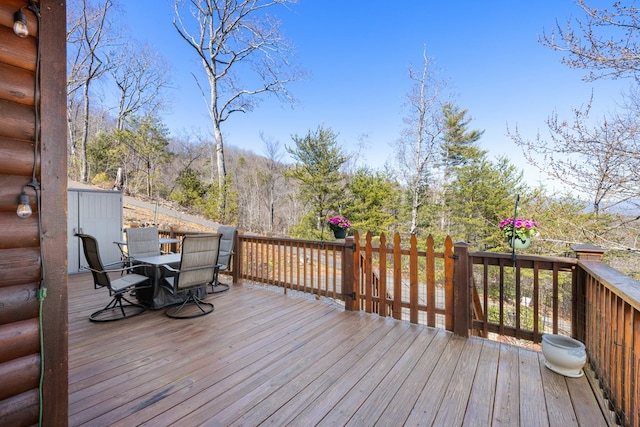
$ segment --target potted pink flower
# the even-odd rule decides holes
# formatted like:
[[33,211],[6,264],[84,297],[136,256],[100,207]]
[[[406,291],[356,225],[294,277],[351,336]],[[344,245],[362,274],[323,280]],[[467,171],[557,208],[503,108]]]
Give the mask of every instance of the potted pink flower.
[[336,238],[345,238],[348,230],[352,226],[349,220],[342,216],[335,216],[329,218],[327,222],[330,228],[333,232]]
[[531,237],[537,233],[538,223],[534,220],[522,218],[508,218],[501,221],[499,226],[511,246],[515,248],[522,249],[527,248],[531,242]]

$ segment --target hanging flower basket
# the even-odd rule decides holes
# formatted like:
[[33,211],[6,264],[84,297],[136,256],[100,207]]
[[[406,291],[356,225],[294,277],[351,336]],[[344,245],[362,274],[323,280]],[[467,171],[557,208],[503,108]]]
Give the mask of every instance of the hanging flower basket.
[[527,236],[524,241],[523,239],[517,237],[513,237],[509,239],[509,243],[512,248],[519,249],[525,249],[529,247],[531,243],[531,236]]
[[336,239],[342,239],[346,237],[348,229],[350,228],[351,224],[349,220],[342,216],[335,216],[330,218],[329,218],[327,222],[331,230],[332,230]]
[[334,231],[333,229],[334,237],[338,239],[342,239],[346,237],[347,233],[347,229],[335,229]]
[[500,227],[510,246],[516,249],[525,249],[529,247],[531,243],[531,239],[537,232],[538,223],[534,220],[521,218],[507,218],[500,222]]

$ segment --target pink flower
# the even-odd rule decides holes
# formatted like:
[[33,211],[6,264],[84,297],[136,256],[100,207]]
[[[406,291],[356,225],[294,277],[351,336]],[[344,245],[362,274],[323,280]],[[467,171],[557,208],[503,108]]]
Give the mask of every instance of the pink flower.
[[530,237],[537,232],[538,223],[534,220],[522,218],[508,218],[501,221],[499,225],[505,236],[509,239],[513,238],[514,233],[517,238],[523,241],[528,237]]
[[342,216],[336,216],[328,219],[328,223],[331,229],[347,229],[351,227],[351,224],[349,220]]

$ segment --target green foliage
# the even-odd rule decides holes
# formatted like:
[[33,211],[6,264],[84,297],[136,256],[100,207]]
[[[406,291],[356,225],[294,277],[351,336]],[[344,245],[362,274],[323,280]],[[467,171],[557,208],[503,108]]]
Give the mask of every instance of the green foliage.
[[171,195],[172,199],[184,206],[191,207],[200,203],[200,201],[207,193],[211,187],[210,185],[206,185],[201,181],[199,172],[191,168],[186,168],[179,173],[176,183],[178,188]]
[[195,207],[203,211],[207,217],[215,221],[225,224],[238,224],[238,208],[237,201],[238,197],[237,192],[231,187],[230,178],[228,175],[225,179],[225,183],[224,187],[221,191],[218,185],[212,185],[208,186],[208,190],[205,196],[196,200]]
[[297,180],[300,184],[299,197],[304,204],[309,207],[309,211],[315,218],[315,224],[313,228],[321,232],[325,228],[326,217],[333,212],[339,212],[344,203],[345,185],[344,175],[341,171],[342,166],[347,162],[348,156],[343,153],[337,142],[337,135],[329,128],[319,127],[315,132],[309,131],[306,136],[300,137],[296,135],[292,137],[296,147],[286,147],[289,153],[296,162],[293,168],[287,171],[286,175]]
[[467,164],[472,161],[477,160],[485,156],[487,152],[477,147],[476,142],[480,139],[484,132],[479,130],[467,130],[471,119],[466,117],[467,109],[460,110],[459,107],[447,102],[443,107],[444,120],[445,126],[445,133],[441,147],[443,162],[445,169],[456,168]]
[[[532,308],[521,305],[520,308],[520,329],[533,331],[534,321],[534,312]],[[490,323],[499,324],[500,322],[500,315],[499,306],[493,304],[488,307],[487,313],[487,317]],[[515,315],[515,307],[509,306],[510,307],[505,307],[503,324],[514,327],[516,326]]]
[[374,172],[365,168],[360,168],[353,174],[347,187],[350,195],[348,204],[343,210],[343,215],[351,221],[353,230],[370,231],[375,235],[392,230],[396,221],[396,214],[395,209],[399,202],[400,194],[395,183],[387,176],[379,172]]
[[106,188],[110,186],[111,182],[109,178],[106,173],[99,173],[94,176],[92,180],[92,184],[101,187]]
[[513,216],[514,205],[517,193],[521,195],[521,200],[526,200],[529,196],[530,191],[523,182],[522,173],[503,156],[495,163],[483,157],[457,169],[457,175],[455,181],[451,183],[448,193],[449,197],[448,204],[451,214],[451,235],[454,240],[462,240],[468,242],[474,250],[489,250],[503,247],[506,242],[498,226],[502,219]]
[[120,165],[118,153],[114,148],[116,147],[115,133],[100,132],[89,140],[86,149],[90,173],[94,175],[101,174],[105,174],[110,180],[115,178],[117,169]]
[[132,117],[128,123],[129,127],[117,136],[127,148],[126,153],[133,161],[134,168],[132,172],[133,186],[139,190],[144,189],[147,196],[151,196],[155,186],[161,179],[161,165],[167,163],[170,158],[167,148],[169,141],[169,131],[161,122],[159,118],[150,116]]

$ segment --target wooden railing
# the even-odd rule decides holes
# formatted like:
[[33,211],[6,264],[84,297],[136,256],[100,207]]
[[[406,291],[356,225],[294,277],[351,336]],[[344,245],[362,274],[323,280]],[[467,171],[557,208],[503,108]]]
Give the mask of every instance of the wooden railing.
[[[388,244],[384,233],[379,237],[379,244],[373,246],[372,235],[368,233],[364,236],[365,244],[357,247],[355,252],[354,285],[356,301],[358,309],[383,316],[390,316],[416,323],[453,330],[453,306],[454,302],[453,281],[453,245],[451,239],[447,238],[442,252],[435,252],[433,238],[429,236],[426,242],[426,250],[419,250],[416,236],[411,236],[408,249],[402,248],[400,235],[396,233],[392,243]],[[357,232],[354,237],[357,242],[361,239]]]
[[[640,426],[640,284],[600,261],[601,252],[575,247],[577,258],[534,256],[519,254],[514,259],[510,253],[470,252],[466,243],[453,244],[447,237],[440,252],[436,251],[433,239],[429,236],[421,246],[413,235],[404,249],[397,233],[389,243],[383,234],[375,244],[369,232],[361,239],[358,233],[341,241],[326,242],[244,235],[240,233],[237,238],[232,271],[234,283],[244,279],[317,295],[344,301],[346,310],[357,310],[447,329],[465,337],[471,333],[487,337],[492,334],[538,343],[543,333],[559,333],[579,339],[586,344],[590,364],[604,393],[622,426]],[[181,235],[175,231],[170,237]]]
[[578,328],[577,337],[585,343],[590,364],[601,388],[620,424],[626,426],[640,426],[640,283],[632,279],[600,261],[598,256],[584,257],[579,255],[579,273],[577,293],[576,314]]
[[284,238],[272,238],[239,234],[236,253],[237,264],[234,262],[234,277],[281,287],[286,291],[293,290],[345,301],[351,306],[350,300],[352,280],[347,279],[352,275],[353,251],[353,238],[348,238],[343,241],[314,241]]
[[[483,252],[472,252],[467,256],[472,274],[470,287],[471,291],[472,313],[471,330],[480,336],[488,337],[490,333],[517,338],[539,343],[543,333],[559,333],[575,336],[576,325],[572,322],[576,279],[576,259],[563,257],[544,257],[516,254],[515,259],[511,254]],[[466,262],[460,258],[459,263]]]

